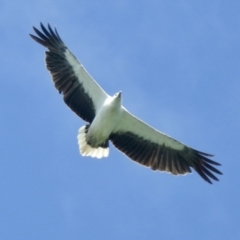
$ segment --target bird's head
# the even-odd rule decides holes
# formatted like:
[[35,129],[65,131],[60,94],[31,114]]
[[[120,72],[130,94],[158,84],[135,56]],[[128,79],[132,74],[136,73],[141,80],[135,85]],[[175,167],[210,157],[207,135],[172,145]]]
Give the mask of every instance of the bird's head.
[[113,97],[114,98],[121,98],[121,96],[122,92],[120,90],[119,92],[114,94]]
[[122,93],[120,90],[119,92],[113,95],[113,101],[119,104],[120,106],[122,103],[122,96],[121,98]]

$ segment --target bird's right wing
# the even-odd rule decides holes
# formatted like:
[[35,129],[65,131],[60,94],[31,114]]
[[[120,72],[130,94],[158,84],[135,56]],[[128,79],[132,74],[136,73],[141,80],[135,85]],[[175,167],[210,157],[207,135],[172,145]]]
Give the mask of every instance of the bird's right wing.
[[91,123],[94,118],[96,113],[103,103],[108,96],[106,92],[102,89],[83,67],[83,66],[75,57],[66,46],[63,42],[58,34],[56,28],[54,32],[49,24],[47,29],[41,24],[42,32],[34,27],[33,28],[36,33],[38,37],[30,34],[31,37],[36,41],[50,50],[46,52],[46,65],[52,76],[53,81],[58,91],[63,94],[65,103],[79,116],[84,120]]
[[220,165],[220,164],[209,159],[212,155],[201,152],[191,148],[180,142],[158,131],[145,123],[131,114],[123,107],[122,117],[117,127],[110,136],[110,140],[112,141],[113,145],[133,160],[154,170],[166,171],[175,175],[184,174],[191,172],[190,166],[206,181],[211,183],[211,179],[218,180],[212,172],[219,174],[223,174],[220,171],[213,167],[213,165]]

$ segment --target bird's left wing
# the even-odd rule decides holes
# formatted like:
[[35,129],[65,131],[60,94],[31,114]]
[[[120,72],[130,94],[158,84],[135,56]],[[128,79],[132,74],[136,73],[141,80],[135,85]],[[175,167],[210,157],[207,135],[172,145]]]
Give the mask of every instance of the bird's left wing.
[[75,57],[70,51],[61,39],[56,29],[53,31],[49,24],[48,29],[44,27],[42,23],[41,24],[42,32],[34,27],[33,28],[36,33],[38,37],[30,34],[31,37],[36,41],[47,48],[46,55],[46,65],[52,76],[53,81],[58,91],[63,94],[65,103],[79,116],[84,120],[91,123],[94,118],[96,113],[103,103],[108,96],[106,93],[95,81],[84,68],[83,66]]
[[123,115],[121,120],[117,127],[110,136],[110,139],[115,147],[124,153],[133,160],[154,170],[157,170],[169,172],[175,175],[190,173],[192,168],[196,170],[201,177],[207,182],[211,183],[210,178],[219,181],[213,173],[222,174],[222,173],[211,165],[220,165],[220,164],[209,159],[212,155],[201,152],[193,149],[160,132],[148,125],[131,114],[123,107]]

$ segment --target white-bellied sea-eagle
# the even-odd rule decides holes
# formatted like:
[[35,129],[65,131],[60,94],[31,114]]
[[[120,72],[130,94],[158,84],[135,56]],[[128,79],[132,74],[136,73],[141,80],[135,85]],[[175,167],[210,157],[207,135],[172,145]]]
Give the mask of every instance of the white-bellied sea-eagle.
[[134,116],[122,106],[122,95],[120,91],[113,96],[109,96],[88,73],[83,66],[70,51],[61,39],[56,29],[54,31],[49,24],[47,29],[41,24],[42,32],[33,27],[38,36],[29,35],[36,41],[48,49],[46,52],[46,65],[52,76],[53,81],[57,90],[62,93],[65,103],[80,117],[89,124],[80,128],[77,136],[80,152],[84,156],[89,156],[98,158],[107,157],[109,154],[109,140],[117,148],[131,159],[154,170],[166,171],[176,175],[190,173],[192,168],[206,181],[211,183],[211,179],[218,181],[217,177],[212,173],[223,174],[214,167],[221,164],[209,159],[212,155],[193,149],[182,143],[158,131]]

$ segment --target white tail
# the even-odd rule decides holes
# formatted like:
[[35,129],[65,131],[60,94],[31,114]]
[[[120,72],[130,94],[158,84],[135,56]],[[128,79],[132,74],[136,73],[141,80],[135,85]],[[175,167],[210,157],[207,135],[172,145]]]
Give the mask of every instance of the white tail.
[[79,129],[77,138],[78,140],[79,149],[82,156],[89,156],[98,158],[107,157],[109,154],[109,148],[104,148],[100,147],[96,148],[91,147],[86,141],[86,134],[85,130],[86,126],[83,126]]

